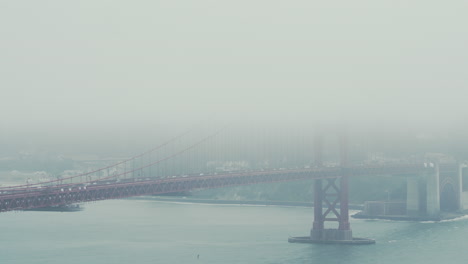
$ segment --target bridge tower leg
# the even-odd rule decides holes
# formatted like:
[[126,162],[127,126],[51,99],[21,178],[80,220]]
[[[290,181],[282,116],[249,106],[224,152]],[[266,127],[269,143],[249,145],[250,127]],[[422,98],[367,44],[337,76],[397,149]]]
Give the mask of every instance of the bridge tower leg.
[[[322,179],[315,179],[314,182],[314,218],[313,227],[311,231],[311,237],[314,233],[318,233],[315,236],[321,237],[324,227],[323,206],[323,198]],[[322,134],[316,133],[314,143],[314,157],[315,163],[314,161],[316,167],[322,167],[323,165],[322,161],[323,147],[323,139]]]
[[349,177],[347,168],[348,166],[348,144],[347,140],[346,135],[343,134],[340,139],[340,161],[342,169],[342,176],[340,180],[340,204],[339,227],[338,226],[339,234],[339,240],[352,240],[352,232],[350,227],[349,218]]
[[[313,227],[310,233],[310,239],[311,241],[327,243],[334,241],[353,241],[351,228],[349,223],[348,194],[348,177],[346,168],[347,164],[347,145],[346,138],[343,136],[340,141],[340,152],[342,171],[342,175],[340,179],[336,178],[331,179],[327,179],[327,183],[324,188],[322,184],[323,179],[318,179],[314,181],[314,220]],[[316,165],[321,166],[321,138],[316,138],[315,143],[315,149]],[[338,229],[325,229],[325,222],[330,221],[338,221]],[[331,212],[336,217],[327,217]],[[323,207],[325,201],[326,209],[323,213]],[[336,208],[339,202],[339,212]]]
[[322,232],[324,229],[323,205],[323,196],[322,181],[323,180],[319,179],[314,181],[314,218],[313,227],[311,231],[311,237],[319,238],[322,236]]

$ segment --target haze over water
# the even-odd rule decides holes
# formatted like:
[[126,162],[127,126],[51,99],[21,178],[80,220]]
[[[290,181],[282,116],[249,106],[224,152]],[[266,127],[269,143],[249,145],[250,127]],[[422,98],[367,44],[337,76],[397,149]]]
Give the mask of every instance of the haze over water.
[[[408,157],[423,157],[428,153],[439,153],[458,161],[468,161],[468,112],[466,107],[468,95],[468,1],[400,0],[387,1],[357,0],[316,1],[296,0],[178,1],[2,0],[0,6],[0,184],[25,183],[30,178],[58,177],[65,171],[90,171],[87,161],[97,164],[123,159],[145,151],[203,121],[214,122],[215,130],[227,123],[241,132],[243,145],[229,139],[237,132],[232,130],[220,139],[239,149],[230,157],[225,144],[212,144],[227,153],[224,163],[245,164],[247,159],[266,158],[250,149],[265,149],[273,162],[251,162],[252,167],[291,168],[311,167],[313,131],[321,125],[350,129],[351,162],[360,163],[367,156],[408,161]],[[467,219],[435,223],[350,220],[355,237],[368,237],[378,240],[376,245],[355,247],[328,245],[288,244],[288,236],[308,236],[313,220],[312,208],[183,204],[136,200],[117,200],[87,204],[85,211],[74,213],[33,212],[1,212],[0,263],[16,264],[43,263],[99,264],[116,263],[373,263],[461,263],[468,258],[465,243],[468,226]],[[338,153],[325,149],[324,159],[339,157]],[[291,188],[290,193],[308,195],[305,184],[302,190]],[[271,133],[254,135],[252,128],[259,127]],[[361,189],[386,194],[363,183]],[[387,186],[380,181],[373,181],[374,186]]]
[[253,206],[170,203],[147,200],[113,200],[84,205],[86,209],[80,212],[67,213],[51,212],[10,212],[2,214],[3,228],[0,243],[0,262],[12,264],[54,264],[63,263],[76,264],[91,263],[95,264],[160,263],[260,263],[322,263],[381,264],[400,263],[404,264],[417,263],[463,263],[468,257],[468,253],[465,249],[466,234],[468,230],[468,219],[465,218],[437,223],[433,222],[408,222],[357,220],[352,218],[351,224],[355,237],[371,237],[377,240],[377,244],[362,246],[292,244],[287,242],[288,236],[306,235],[309,231],[313,218],[313,209],[301,207]]
[[323,2],[296,0],[287,2],[267,0],[223,2],[204,0],[193,2],[179,1],[144,1],[136,3],[124,1],[100,2],[86,0],[76,2],[30,1],[1,1],[0,6],[0,63],[1,79],[0,116],[3,132],[0,136],[0,143],[14,149],[19,145],[55,147],[61,150],[90,149],[94,151],[117,144],[146,145],[154,141],[154,135],[167,129],[168,125],[188,126],[201,120],[270,122],[278,125],[286,120],[298,126],[325,122],[355,124],[365,130],[383,128],[392,132],[405,132],[410,127],[427,137],[438,131],[444,136],[464,138],[458,130],[467,128],[465,123],[468,113],[465,109],[467,90],[467,1],[372,1],[368,0]]

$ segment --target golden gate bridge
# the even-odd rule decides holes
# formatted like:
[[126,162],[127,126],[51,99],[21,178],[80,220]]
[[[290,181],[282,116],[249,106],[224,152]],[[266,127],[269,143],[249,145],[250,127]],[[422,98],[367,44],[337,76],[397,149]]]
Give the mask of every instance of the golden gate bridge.
[[[436,173],[435,168],[426,166],[422,163],[403,163],[379,165],[348,164],[348,145],[346,136],[339,137],[340,163],[334,166],[323,166],[323,155],[322,138],[319,134],[314,137],[314,165],[289,168],[271,168],[270,165],[259,168],[216,169],[212,168],[207,171],[207,161],[226,155],[228,140],[221,137],[222,129],[203,137],[190,136],[191,131],[184,132],[148,151],[117,163],[77,175],[54,179],[46,182],[25,184],[0,188],[0,211],[2,212],[90,202],[111,199],[189,191],[193,190],[276,182],[306,180],[314,180],[314,222],[310,236],[290,240],[290,242],[339,242],[367,243],[373,240],[353,240],[349,222],[348,201],[348,177],[388,175],[400,175],[404,176]],[[338,222],[338,229],[325,229],[325,222]],[[211,151],[206,146],[209,141],[214,141]],[[240,148],[239,144],[230,144],[234,147]],[[205,148],[203,152],[195,151]],[[236,154],[242,156],[241,150]]]

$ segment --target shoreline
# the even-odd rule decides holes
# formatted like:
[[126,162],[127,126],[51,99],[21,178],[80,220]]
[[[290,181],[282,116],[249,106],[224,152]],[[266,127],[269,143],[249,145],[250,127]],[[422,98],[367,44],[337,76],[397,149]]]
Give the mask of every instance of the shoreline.
[[[157,196],[142,196],[140,197],[132,197],[126,199],[141,200],[150,200],[168,202],[183,202],[190,203],[213,204],[240,205],[261,205],[270,206],[268,205],[277,206],[288,206],[309,207],[313,207],[313,203],[311,202],[282,201],[270,201],[248,200],[229,200],[207,199],[197,198],[179,197]],[[348,209],[357,210],[361,210],[364,208],[363,205],[355,204],[350,204]]]
[[[137,200],[148,200],[166,202],[174,202],[195,203],[202,204],[237,205],[250,205],[273,206],[283,206],[306,207],[313,208],[313,202],[282,201],[269,201],[247,200],[228,200],[208,199],[184,197],[152,196],[142,196],[140,197],[132,197],[126,199]],[[412,216],[397,215],[387,216],[372,216],[363,214],[364,205],[358,204],[350,204],[348,209],[355,210],[360,210],[360,212],[350,215],[350,217],[358,219],[379,220],[409,221],[419,222],[426,221],[439,221],[455,219],[463,216],[468,215],[468,211],[456,213],[443,213],[438,217]]]
[[468,212],[465,211],[456,213],[442,213],[438,216],[436,217],[422,216],[416,216],[394,215],[387,215],[389,216],[378,215],[372,216],[374,215],[367,215],[361,212],[351,215],[351,217],[358,219],[377,220],[383,220],[406,221],[420,222],[431,221],[435,221],[437,222],[446,220],[450,220],[462,217],[467,215]]

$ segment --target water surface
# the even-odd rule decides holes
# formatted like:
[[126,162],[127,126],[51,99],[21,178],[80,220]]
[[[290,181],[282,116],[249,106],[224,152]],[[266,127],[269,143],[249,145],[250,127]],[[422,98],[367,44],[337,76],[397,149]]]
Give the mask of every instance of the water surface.
[[468,219],[464,218],[437,223],[431,222],[404,222],[352,219],[351,224],[355,236],[375,238],[378,244],[361,246],[335,245],[293,244],[287,243],[288,236],[300,236],[307,235],[312,224],[314,209],[301,207],[256,206],[194,204],[174,203],[146,200],[113,200],[87,204],[84,211],[71,213],[49,212],[9,212],[0,214],[0,220],[2,228],[0,243],[0,263],[28,263],[69,264],[170,263],[353,263],[359,264],[390,263],[461,263],[468,258],[465,241],[468,231]]

